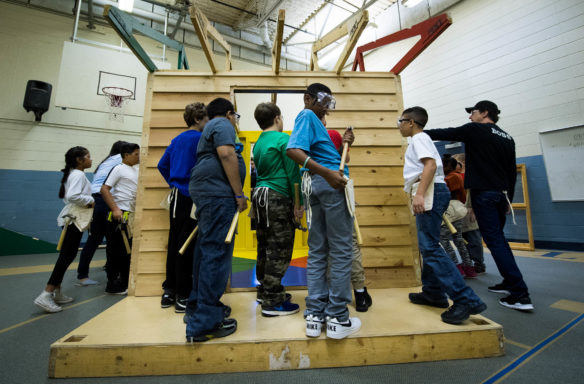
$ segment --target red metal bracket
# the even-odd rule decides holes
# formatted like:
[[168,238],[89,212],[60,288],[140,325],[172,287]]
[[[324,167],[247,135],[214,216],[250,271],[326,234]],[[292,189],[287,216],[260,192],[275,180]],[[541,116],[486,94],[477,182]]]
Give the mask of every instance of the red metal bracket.
[[419,35],[422,37],[404,56],[390,71],[397,75],[404,69],[420,54],[443,32],[453,23],[447,14],[441,14],[436,16],[415,25],[408,29],[402,30],[361,46],[357,48],[352,70],[356,71],[358,65],[360,71],[365,71],[364,60],[363,56],[364,52],[400,41],[409,38]]

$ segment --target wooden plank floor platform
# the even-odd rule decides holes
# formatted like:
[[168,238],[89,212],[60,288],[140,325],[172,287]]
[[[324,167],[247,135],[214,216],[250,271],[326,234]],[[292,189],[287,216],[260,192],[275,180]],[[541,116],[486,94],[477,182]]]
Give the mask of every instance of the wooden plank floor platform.
[[186,343],[183,315],[174,313],[174,308],[160,309],[159,297],[127,297],[58,341],[51,345],[49,376],[55,378],[160,375],[171,375],[355,366],[498,356],[504,354],[503,331],[501,326],[479,315],[473,316],[462,325],[456,326],[443,323],[439,317],[443,309],[414,305],[407,300],[407,292],[417,292],[417,288],[372,289],[373,305],[367,313],[357,313],[351,305],[351,316],[360,316],[363,326],[359,332],[344,340],[327,339],[324,331],[320,338],[310,339],[305,336],[302,313],[306,291],[292,291],[293,301],[300,304],[301,312],[291,316],[267,318],[261,316],[260,307],[255,301],[255,292],[237,292],[224,295],[222,301],[232,307],[232,316],[238,320],[238,329],[233,335],[203,343]]

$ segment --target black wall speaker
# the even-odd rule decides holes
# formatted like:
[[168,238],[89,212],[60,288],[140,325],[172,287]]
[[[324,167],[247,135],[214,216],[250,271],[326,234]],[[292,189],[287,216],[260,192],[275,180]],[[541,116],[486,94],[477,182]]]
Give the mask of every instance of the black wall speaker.
[[41,116],[49,109],[50,99],[52,88],[51,84],[36,80],[28,80],[23,105],[23,106],[27,112],[33,111],[35,115],[35,121],[41,121]]

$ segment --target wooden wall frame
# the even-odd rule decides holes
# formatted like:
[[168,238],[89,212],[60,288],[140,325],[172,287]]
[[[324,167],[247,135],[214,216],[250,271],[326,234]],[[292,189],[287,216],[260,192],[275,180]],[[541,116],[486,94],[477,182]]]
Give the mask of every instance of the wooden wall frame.
[[526,165],[522,163],[517,165],[517,171],[520,175],[522,185],[523,199],[523,203],[512,203],[512,208],[515,210],[524,210],[526,215],[528,239],[528,243],[516,242],[509,242],[510,248],[514,250],[522,250],[533,251],[535,250],[530,207],[530,201],[529,197],[527,180],[526,169]]
[[[162,293],[161,285],[164,280],[168,230],[168,212],[160,207],[160,201],[168,194],[168,187],[156,166],[166,147],[174,137],[186,129],[182,116],[185,105],[197,101],[208,102],[217,97],[233,99],[234,89],[267,89],[302,90],[315,81],[329,85],[337,100],[337,107],[327,118],[329,128],[343,131],[347,125],[354,125],[356,139],[351,151],[350,171],[356,187],[357,215],[364,241],[362,252],[368,288],[408,287],[421,285],[420,260],[416,237],[415,221],[409,210],[403,186],[402,168],[405,143],[397,128],[396,120],[403,108],[400,78],[387,72],[351,72],[338,75],[333,72],[305,72],[285,71],[276,76],[272,71],[252,72],[225,71],[213,74],[182,71],[158,71],[150,74],[148,79],[141,151],[141,166],[137,196],[135,233],[130,276],[130,294],[138,296],[155,296]],[[254,249],[236,237],[234,254]],[[247,214],[241,214],[239,225],[242,234],[249,226]],[[245,181],[244,192],[249,193],[249,181]],[[238,132],[240,139],[245,142],[244,132]],[[244,152],[244,160],[248,163],[249,155]]]

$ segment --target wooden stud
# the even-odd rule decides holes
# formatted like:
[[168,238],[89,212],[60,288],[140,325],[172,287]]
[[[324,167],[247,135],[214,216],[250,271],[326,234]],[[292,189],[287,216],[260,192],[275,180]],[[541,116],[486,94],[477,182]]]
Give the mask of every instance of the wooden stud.
[[354,15],[356,16],[342,24],[336,27],[320,39],[315,42],[312,47],[311,62],[310,66],[312,70],[317,71],[319,70],[317,53],[321,50],[343,37],[348,35],[349,36],[344,48],[333,70],[335,73],[340,74],[349,56],[366,26],[369,20],[368,11],[364,10]]
[[208,39],[209,37],[219,44],[226,52],[226,70],[228,71],[232,69],[231,58],[231,47],[218,31],[213,27],[205,15],[203,14],[201,10],[194,6],[191,6],[190,11],[190,16],[194,27],[201,44],[202,48],[213,73],[217,73],[217,68],[215,64],[213,51],[210,43]]
[[279,9],[278,17],[276,29],[276,33],[271,53],[272,53],[272,71],[277,75],[279,74],[280,70],[281,53],[283,34],[285,15],[285,9]]

